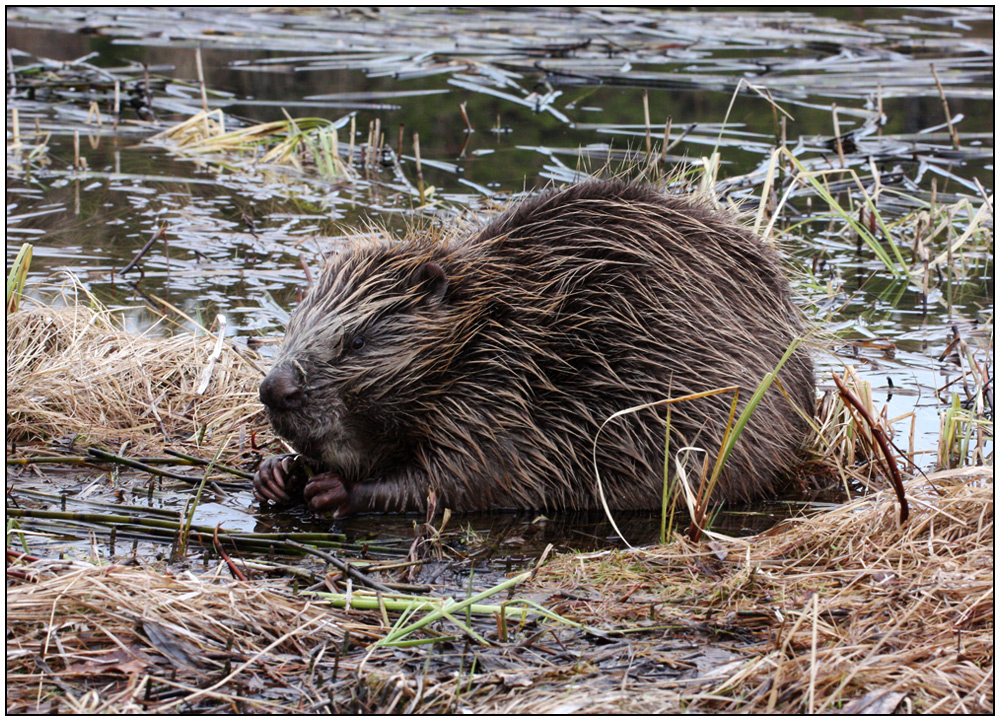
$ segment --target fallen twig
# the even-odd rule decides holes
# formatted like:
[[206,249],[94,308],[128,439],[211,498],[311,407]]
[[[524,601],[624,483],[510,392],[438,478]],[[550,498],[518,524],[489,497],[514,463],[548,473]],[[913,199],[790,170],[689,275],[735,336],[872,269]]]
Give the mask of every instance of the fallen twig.
[[901,476],[883,430],[870,415],[862,403],[844,383],[837,374],[833,373],[833,378],[844,400],[855,408],[868,425],[882,453],[887,475],[890,479],[900,504],[900,524],[906,523],[909,513]]

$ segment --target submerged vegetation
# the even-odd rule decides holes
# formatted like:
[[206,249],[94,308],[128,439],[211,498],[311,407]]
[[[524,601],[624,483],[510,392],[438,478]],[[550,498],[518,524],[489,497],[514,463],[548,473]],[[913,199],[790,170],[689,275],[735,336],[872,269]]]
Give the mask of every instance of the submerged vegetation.
[[[70,45],[93,38],[101,52],[56,61],[11,49],[7,63],[8,280],[6,297],[8,630],[8,712],[467,712],[989,713],[994,709],[993,134],[977,114],[992,106],[992,43],[967,30],[985,19],[972,9],[900,10],[893,16],[854,23],[802,13],[715,13],[613,9],[509,11],[363,10],[60,9],[8,9],[8,28],[61,28]],[[502,205],[543,182],[572,182],[610,169],[647,175],[739,207],[756,231],[788,252],[811,320],[824,393],[813,421],[817,438],[798,485],[837,489],[839,504],[790,502],[786,520],[741,539],[726,532],[724,515],[701,507],[691,526],[677,492],[639,540],[620,517],[626,539],[648,545],[623,550],[603,524],[556,532],[558,519],[490,519],[491,526],[441,513],[351,526],[252,509],[248,476],[262,456],[280,451],[256,400],[269,346],[319,258],[373,219],[392,233],[401,216],[439,224]],[[689,494],[718,474],[718,464],[708,463]],[[284,85],[315,78],[306,97]]]

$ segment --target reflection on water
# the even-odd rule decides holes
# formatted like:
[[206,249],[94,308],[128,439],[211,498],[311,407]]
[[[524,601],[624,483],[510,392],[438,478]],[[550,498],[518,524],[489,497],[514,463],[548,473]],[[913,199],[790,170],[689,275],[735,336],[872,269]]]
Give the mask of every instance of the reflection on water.
[[[470,545],[473,538],[480,554],[485,549],[503,557],[518,553],[535,559],[550,543],[560,550],[592,551],[604,548],[647,545],[659,542],[662,520],[659,513],[614,512],[614,520],[624,539],[619,536],[603,512],[555,512],[502,512],[453,514],[447,526],[449,544]],[[257,532],[295,532],[306,531],[343,533],[351,543],[397,539],[408,545],[413,538],[415,526],[424,522],[424,518],[415,514],[389,515],[361,515],[338,521],[322,520],[297,508],[258,514]],[[721,512],[714,517],[712,531],[735,537],[752,535],[766,530],[782,519],[795,515],[806,503],[799,494],[794,501],[756,504]],[[690,520],[679,515],[673,522],[675,529],[686,529]],[[839,499],[826,494],[823,502],[833,502]]]

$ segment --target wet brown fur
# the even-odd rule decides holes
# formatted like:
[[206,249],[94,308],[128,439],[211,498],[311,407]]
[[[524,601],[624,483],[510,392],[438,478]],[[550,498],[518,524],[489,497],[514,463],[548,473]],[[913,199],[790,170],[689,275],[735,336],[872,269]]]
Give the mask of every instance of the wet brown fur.
[[[443,241],[411,236],[401,241],[376,240],[337,255],[292,319],[276,367],[289,363],[303,383],[304,405],[291,411],[270,411],[274,428],[319,468],[341,475],[351,490],[354,511],[422,510],[432,488],[440,504],[459,511],[497,508],[576,509],[599,507],[592,457],[596,430],[614,412],[636,405],[739,384],[741,407],[803,329],[773,250],[729,218],[689,199],[669,196],[647,185],[614,180],[592,181],[537,195],[497,217],[479,233]],[[763,399],[729,457],[714,500],[745,501],[775,492],[796,464],[809,427],[774,383]],[[665,409],[660,407],[617,418],[602,430],[596,452],[605,496],[613,509],[658,509],[662,495]],[[694,445],[689,471],[698,477],[706,453],[714,463],[728,419],[731,393],[672,405],[672,451]],[[814,382],[810,358],[797,350],[778,376],[792,400],[806,415],[813,412]]]

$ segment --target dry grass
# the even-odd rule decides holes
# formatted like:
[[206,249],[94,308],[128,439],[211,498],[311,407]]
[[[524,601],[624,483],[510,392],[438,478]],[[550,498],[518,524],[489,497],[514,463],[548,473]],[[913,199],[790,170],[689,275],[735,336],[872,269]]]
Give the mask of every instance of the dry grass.
[[74,439],[80,444],[93,443],[120,446],[128,441],[133,452],[162,447],[166,443],[190,441],[221,443],[226,437],[266,428],[257,399],[257,384],[261,376],[251,353],[222,342],[212,335],[177,334],[166,338],[127,331],[115,314],[93,302],[87,305],[72,297],[65,308],[26,304],[6,317],[7,431],[9,440],[21,444],[37,440]]
[[[396,680],[405,701],[424,711],[456,710],[506,714],[584,711],[588,713],[789,713],[856,712],[988,713],[993,711],[993,493],[991,468],[969,468],[912,480],[906,485],[914,515],[904,527],[897,526],[894,495],[884,492],[815,517],[792,521],[752,539],[693,546],[680,539],[666,547],[554,558],[536,576],[532,593],[547,595],[551,607],[574,620],[612,632],[608,639],[590,638],[589,647],[552,633],[535,664],[511,665],[520,642],[503,648],[501,669],[476,675],[475,682],[422,673],[416,663],[405,681]],[[615,631],[625,631],[623,644],[611,643]]]
[[166,574],[150,568],[104,567],[38,561],[26,574],[33,582],[7,588],[7,713],[126,713],[214,711],[267,712],[302,710],[323,697],[313,684],[330,677],[346,634],[371,639],[374,629],[357,611],[349,615],[261,585],[235,582],[210,574],[199,576],[186,572]]
[[985,467],[938,473],[906,483],[913,514],[906,526],[898,527],[893,494],[886,492],[852,502],[822,515],[791,521],[753,539],[684,550],[677,545],[658,550],[607,554],[595,575],[594,560],[564,558],[545,567],[545,581],[565,588],[586,589],[607,603],[589,605],[583,621],[627,620],[629,605],[614,602],[631,583],[642,591],[631,596],[632,614],[655,603],[658,619],[687,628],[695,620],[736,635],[747,634],[755,640],[740,651],[744,658],[694,700],[673,683],[652,685],[674,693],[687,710],[804,713],[836,711],[850,702],[879,692],[898,694],[910,711],[946,713],[981,713],[993,710],[993,470]]
[[[214,573],[169,575],[152,569],[55,564],[39,560],[8,577],[8,711],[74,712],[391,711],[494,713],[584,712],[822,712],[867,709],[944,713],[988,713],[993,711],[993,469],[972,468],[909,481],[906,488],[915,512],[905,527],[897,527],[894,497],[884,492],[812,518],[794,520],[752,539],[693,546],[682,540],[660,548],[552,558],[517,595],[540,599],[564,616],[605,631],[601,636],[553,622],[510,628],[508,640],[480,628],[492,645],[472,648],[461,639],[405,648],[367,646],[388,632],[378,611],[334,610],[288,594],[268,584],[225,581]],[[355,646],[342,653],[347,631]]]

